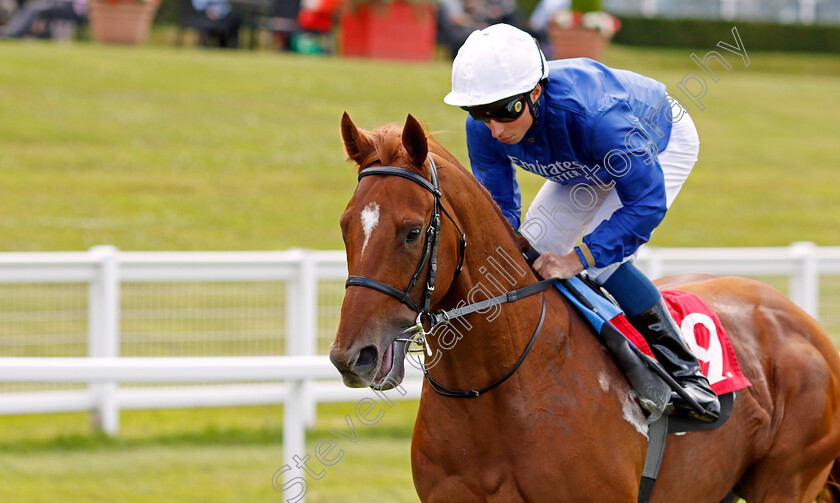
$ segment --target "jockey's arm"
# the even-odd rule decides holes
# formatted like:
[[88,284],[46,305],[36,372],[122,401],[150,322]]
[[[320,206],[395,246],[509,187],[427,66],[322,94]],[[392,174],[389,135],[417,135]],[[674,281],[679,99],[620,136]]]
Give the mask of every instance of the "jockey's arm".
[[636,252],[640,246],[648,241],[654,229],[661,223],[667,209],[664,177],[655,150],[640,132],[639,120],[623,110],[615,109],[603,115],[595,125],[590,145],[593,158],[602,160],[600,167],[604,172],[604,178],[613,180],[622,206],[582,239],[583,245],[578,248],[578,255],[587,267],[603,267],[620,261]]

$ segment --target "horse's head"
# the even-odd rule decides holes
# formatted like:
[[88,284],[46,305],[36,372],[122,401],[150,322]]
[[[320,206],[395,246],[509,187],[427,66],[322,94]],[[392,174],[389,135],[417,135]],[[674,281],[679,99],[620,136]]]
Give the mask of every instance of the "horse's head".
[[[385,126],[371,133],[357,128],[345,112],[341,122],[341,131],[347,155],[359,166],[360,177],[358,186],[340,220],[347,256],[350,278],[342,307],[340,323],[330,353],[330,359],[341,373],[345,384],[352,387],[373,386],[384,389],[392,388],[401,382],[404,374],[404,359],[408,344],[403,333],[417,324],[418,312],[440,300],[453,280],[459,260],[460,236],[453,225],[443,225],[434,219],[441,209],[440,193],[435,194],[436,179],[432,172],[429,142],[421,125],[410,114],[402,130],[394,125]],[[434,276],[429,275],[435,244],[441,264]],[[431,280],[433,290],[426,287]]]

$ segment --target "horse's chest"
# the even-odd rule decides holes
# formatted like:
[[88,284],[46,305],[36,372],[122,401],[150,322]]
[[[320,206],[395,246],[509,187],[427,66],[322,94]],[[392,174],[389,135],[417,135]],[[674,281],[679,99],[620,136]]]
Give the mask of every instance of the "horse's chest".
[[509,466],[503,467],[498,464],[473,464],[469,468],[465,465],[462,470],[441,474],[439,478],[427,486],[425,492],[421,489],[420,494],[426,492],[427,496],[423,498],[424,502],[432,503],[457,501],[461,503],[481,502],[494,503],[523,503],[529,500],[521,492],[514,478],[515,470]]
[[[629,502],[638,488],[645,438],[621,416],[620,401],[610,400],[598,409],[565,403],[550,410],[547,406],[520,416],[513,411],[445,415],[438,408],[433,415],[422,408],[412,445],[412,460],[415,483],[423,502],[560,502],[589,502],[592,496],[591,487],[603,489],[609,496],[601,502]],[[594,400],[599,392],[607,392],[596,383],[586,396]],[[617,459],[624,460],[622,469],[604,469],[615,465]],[[638,466],[631,460],[639,460]]]
[[529,446],[523,444],[521,457],[513,462],[509,460],[501,462],[483,457],[469,458],[455,466],[440,463],[415,470],[415,482],[423,503],[551,503],[590,502],[592,495],[586,483],[569,483],[573,480],[579,482],[596,477],[594,473],[586,477],[576,468],[562,465],[555,459],[528,455]]
[[[446,432],[438,430],[439,435],[422,439],[415,438],[413,465],[416,485],[424,503],[457,501],[461,503],[481,502],[518,503],[537,501],[551,501],[537,496],[554,490],[558,473],[564,470],[561,451],[555,448],[549,449],[544,448],[552,440],[539,433],[539,429],[507,431],[503,428],[490,430],[481,435],[470,436],[463,434],[465,430]],[[515,442],[510,441],[512,436],[517,437]]]

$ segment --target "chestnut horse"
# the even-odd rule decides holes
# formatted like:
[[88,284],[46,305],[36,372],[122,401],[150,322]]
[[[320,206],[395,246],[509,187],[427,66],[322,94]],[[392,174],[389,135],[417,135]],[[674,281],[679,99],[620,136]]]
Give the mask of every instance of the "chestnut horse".
[[[607,350],[555,288],[514,301],[486,308],[449,324],[447,333],[429,337],[430,377],[451,390],[475,390],[510,377],[492,390],[467,399],[443,396],[425,381],[411,448],[413,478],[420,501],[437,503],[522,502],[636,502],[647,444],[645,418],[626,379]],[[351,275],[330,357],[348,386],[393,388],[402,381],[407,343],[403,332],[416,330],[417,311],[448,310],[538,282],[522,255],[519,240],[486,190],[409,115],[403,128],[391,124],[371,133],[356,127],[345,112],[340,126],[347,155],[360,167],[360,181],[340,221]],[[818,323],[777,291],[761,283],[743,278],[696,277],[678,288],[696,293],[716,311],[730,336],[742,369],[753,385],[736,393],[731,419],[719,429],[670,436],[652,502],[735,502],[738,494],[750,503],[840,502],[835,483],[840,452],[840,355]],[[464,233],[469,241],[465,249],[460,240]],[[372,166],[391,166],[365,173]],[[425,313],[418,320],[429,325]]]

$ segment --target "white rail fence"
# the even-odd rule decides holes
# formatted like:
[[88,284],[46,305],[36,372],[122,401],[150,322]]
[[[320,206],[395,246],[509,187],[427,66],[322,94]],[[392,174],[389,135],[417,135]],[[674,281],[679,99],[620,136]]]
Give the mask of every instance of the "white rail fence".
[[[324,353],[335,330],[346,271],[344,252],[301,250],[273,252],[123,252],[107,245],[84,252],[0,253],[0,392],[0,415],[76,411],[90,411],[94,427],[112,435],[118,434],[120,410],[284,404],[284,459],[291,464],[293,455],[305,452],[305,429],[314,419],[315,404],[322,402],[353,402],[371,396],[372,391],[345,388]],[[809,242],[778,248],[644,248],[636,263],[654,278],[683,271],[768,278],[808,312],[822,320],[832,334],[840,337],[840,247],[819,247]],[[389,399],[417,399],[421,386],[419,375],[410,365],[404,393],[390,392]],[[6,390],[7,383],[77,383],[75,389]],[[334,292],[332,298],[323,303],[324,292]],[[260,310],[247,307],[248,303],[262,303]],[[248,339],[256,324],[260,335]],[[62,293],[62,286],[71,285],[71,294]],[[249,296],[230,289],[253,290]],[[158,296],[170,306],[153,303]],[[137,388],[136,383],[157,384]]]
[[619,15],[692,19],[716,19],[744,21],[765,21],[783,23],[800,23],[805,24],[824,23],[837,23],[840,19],[840,11],[835,2],[822,2],[818,0],[779,0],[760,2],[749,0],[694,0],[690,1],[638,0],[607,0],[604,5],[606,11]]
[[[2,349],[17,346],[3,337],[3,297],[0,302],[0,383],[88,383],[87,389],[0,393],[0,415],[81,411],[92,411],[92,426],[114,436],[119,430],[119,410],[234,406],[283,403],[302,414],[284,414],[311,425],[316,402],[359,400],[363,391],[344,388],[335,369],[325,355],[317,355],[318,289],[319,281],[345,281],[347,274],[344,252],[299,250],[276,252],[124,252],[109,246],[98,246],[86,252],[54,252],[0,253],[0,285],[33,285],[81,284],[87,286],[87,350],[85,356],[6,356]],[[267,348],[260,356],[191,356],[138,357],[121,355],[122,314],[128,309],[121,302],[122,292],[127,284],[236,284],[246,282],[284,284],[283,305],[285,325],[267,336],[285,340],[283,357]],[[237,382],[230,385],[127,388],[118,387],[116,383],[221,383]],[[404,398],[419,398],[420,381],[408,379]],[[164,317],[172,316],[171,312],[156,310]],[[7,335],[10,341],[21,333]],[[245,384],[241,381],[270,381]],[[228,300],[238,302],[231,293]]]

